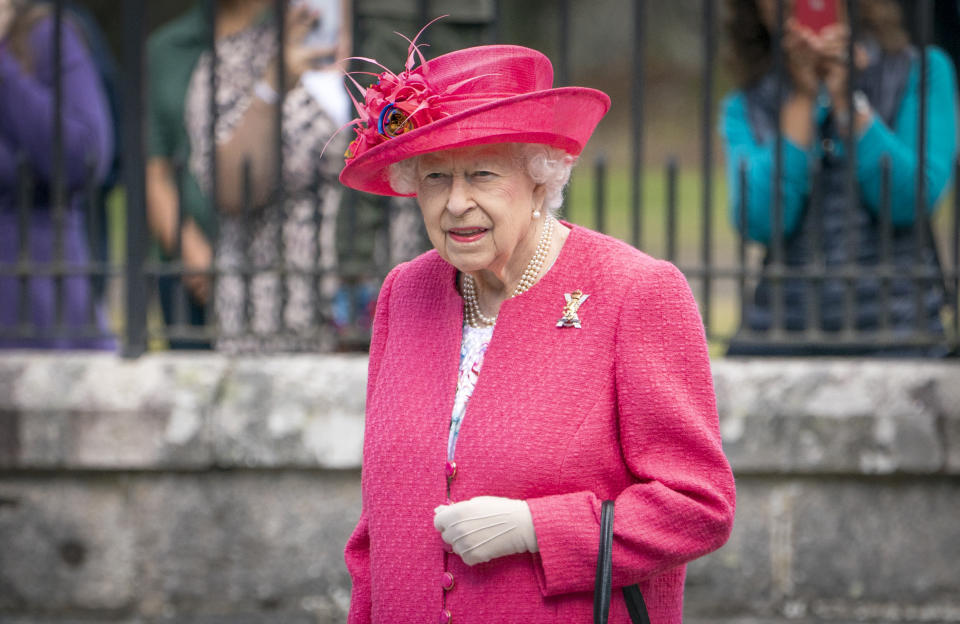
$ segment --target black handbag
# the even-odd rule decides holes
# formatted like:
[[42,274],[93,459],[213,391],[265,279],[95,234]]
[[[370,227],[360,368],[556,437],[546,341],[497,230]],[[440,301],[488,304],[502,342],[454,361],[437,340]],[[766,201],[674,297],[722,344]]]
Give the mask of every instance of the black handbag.
[[[595,624],[607,624],[611,599],[612,579],[612,545],[613,535],[614,501],[603,501],[601,511],[600,539],[594,595],[594,614],[593,618]],[[649,618],[643,597],[637,584],[622,588],[628,612],[633,624],[650,624]]]

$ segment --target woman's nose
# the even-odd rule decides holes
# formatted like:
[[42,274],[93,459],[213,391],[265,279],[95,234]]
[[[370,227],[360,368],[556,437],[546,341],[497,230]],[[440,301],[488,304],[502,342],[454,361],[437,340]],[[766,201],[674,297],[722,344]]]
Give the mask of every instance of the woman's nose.
[[447,203],[447,210],[451,213],[458,216],[464,213],[474,206],[470,186],[463,177],[454,175],[452,180]]

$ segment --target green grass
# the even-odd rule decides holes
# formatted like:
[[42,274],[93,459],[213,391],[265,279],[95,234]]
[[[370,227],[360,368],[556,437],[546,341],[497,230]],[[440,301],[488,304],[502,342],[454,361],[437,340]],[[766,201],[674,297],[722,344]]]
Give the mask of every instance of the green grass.
[[[691,261],[698,256],[702,238],[704,187],[699,169],[678,172],[676,188],[676,245],[679,261]],[[665,172],[648,170],[642,177],[641,249],[658,257],[665,256],[667,251],[667,185]],[[630,214],[633,186],[626,169],[612,169],[607,174],[606,209],[606,232],[627,241],[631,238]],[[575,171],[567,201],[569,217],[574,221],[590,227],[595,225],[596,188],[593,171],[584,168]],[[716,251],[732,249],[736,239],[727,219],[726,208],[726,187],[721,168],[717,168],[713,175],[712,201],[711,205],[712,229],[711,240]]]

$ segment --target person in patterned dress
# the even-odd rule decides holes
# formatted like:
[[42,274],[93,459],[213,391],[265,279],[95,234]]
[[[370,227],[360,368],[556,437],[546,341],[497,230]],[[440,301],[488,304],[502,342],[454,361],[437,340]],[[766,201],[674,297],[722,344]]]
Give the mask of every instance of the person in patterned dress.
[[[216,271],[212,289],[218,334],[215,348],[230,353],[332,350],[335,346],[326,303],[337,289],[335,225],[341,193],[335,178],[343,145],[330,140],[337,128],[332,112],[304,86],[301,77],[344,53],[338,46],[308,43],[307,38],[321,16],[306,3],[290,3],[286,14],[283,98],[277,69],[278,39],[273,4],[265,0],[222,0],[218,3],[216,57],[208,50],[200,57],[190,79],[185,102],[185,122],[190,144],[189,169],[207,196],[216,191],[218,214],[218,237],[213,260]],[[211,118],[211,68],[216,67],[215,127]],[[277,106],[283,105],[279,155],[276,150]],[[216,150],[217,180],[212,179],[212,150]]]

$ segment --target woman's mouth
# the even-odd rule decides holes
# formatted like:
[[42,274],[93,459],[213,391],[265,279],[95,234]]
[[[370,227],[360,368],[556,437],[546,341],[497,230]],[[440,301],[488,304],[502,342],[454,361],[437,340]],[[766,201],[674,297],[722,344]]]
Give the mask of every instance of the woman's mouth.
[[472,228],[464,227],[459,228],[452,228],[448,230],[448,234],[455,242],[467,243],[476,241],[483,237],[488,230],[485,228],[476,227]]

